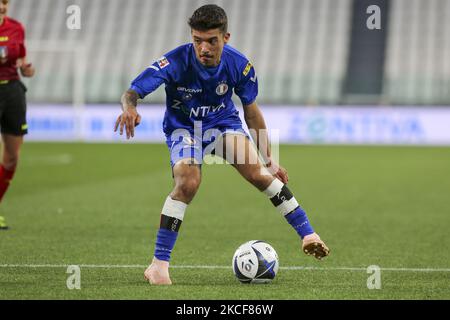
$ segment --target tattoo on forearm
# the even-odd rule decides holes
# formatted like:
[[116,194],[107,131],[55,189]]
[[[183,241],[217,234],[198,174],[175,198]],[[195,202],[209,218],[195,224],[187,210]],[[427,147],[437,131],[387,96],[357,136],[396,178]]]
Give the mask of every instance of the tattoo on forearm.
[[132,106],[136,107],[137,105],[137,101],[139,97],[137,93],[135,91],[131,90],[127,90],[122,96],[121,98],[122,108],[125,112],[125,108]]

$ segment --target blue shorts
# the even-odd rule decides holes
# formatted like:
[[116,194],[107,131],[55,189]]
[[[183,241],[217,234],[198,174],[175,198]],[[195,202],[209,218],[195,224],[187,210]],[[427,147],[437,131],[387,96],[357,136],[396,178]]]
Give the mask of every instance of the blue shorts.
[[210,129],[203,133],[203,137],[200,136],[186,130],[176,130],[170,135],[166,137],[166,143],[169,149],[171,166],[173,167],[177,162],[183,159],[194,159],[200,166],[203,162],[203,157],[209,154],[215,154],[215,148],[218,138],[227,134],[240,134],[248,137],[248,135],[242,127],[235,128],[231,127],[219,127],[212,129]]

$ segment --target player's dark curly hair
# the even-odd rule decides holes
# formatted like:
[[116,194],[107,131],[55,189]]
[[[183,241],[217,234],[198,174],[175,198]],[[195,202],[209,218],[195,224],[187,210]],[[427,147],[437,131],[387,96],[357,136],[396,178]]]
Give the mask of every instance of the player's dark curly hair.
[[194,12],[192,16],[188,21],[188,25],[194,30],[203,31],[207,31],[213,29],[219,29],[223,33],[227,32],[228,23],[227,16],[224,10],[220,7],[214,4],[209,4],[200,7]]

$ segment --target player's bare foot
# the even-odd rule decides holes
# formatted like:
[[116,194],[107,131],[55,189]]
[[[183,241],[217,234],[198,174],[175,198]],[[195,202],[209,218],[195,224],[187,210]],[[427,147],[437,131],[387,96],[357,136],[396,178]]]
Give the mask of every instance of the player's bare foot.
[[304,237],[303,240],[302,248],[305,254],[309,255],[313,255],[316,258],[320,260],[324,257],[325,257],[329,255],[329,249],[321,239],[317,233],[313,233]]
[[171,280],[169,276],[169,262],[160,260],[154,257],[152,262],[150,266],[145,270],[144,274],[144,278],[149,281],[150,284],[155,285],[170,285],[172,284]]

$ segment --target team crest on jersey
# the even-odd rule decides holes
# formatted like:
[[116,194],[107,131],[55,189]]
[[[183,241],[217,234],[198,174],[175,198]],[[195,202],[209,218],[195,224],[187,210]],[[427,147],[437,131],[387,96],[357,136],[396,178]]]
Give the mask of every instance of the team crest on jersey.
[[165,56],[162,56],[161,58],[157,60],[158,66],[159,66],[161,70],[162,69],[169,65],[170,64],[168,60]]
[[226,94],[226,93],[228,90],[228,84],[227,86],[226,82],[222,82],[216,87],[216,91],[217,95],[222,95]]
[[246,76],[247,76],[247,75],[251,69],[252,68],[252,64],[249,62],[248,62],[244,70],[243,71],[243,75]]

